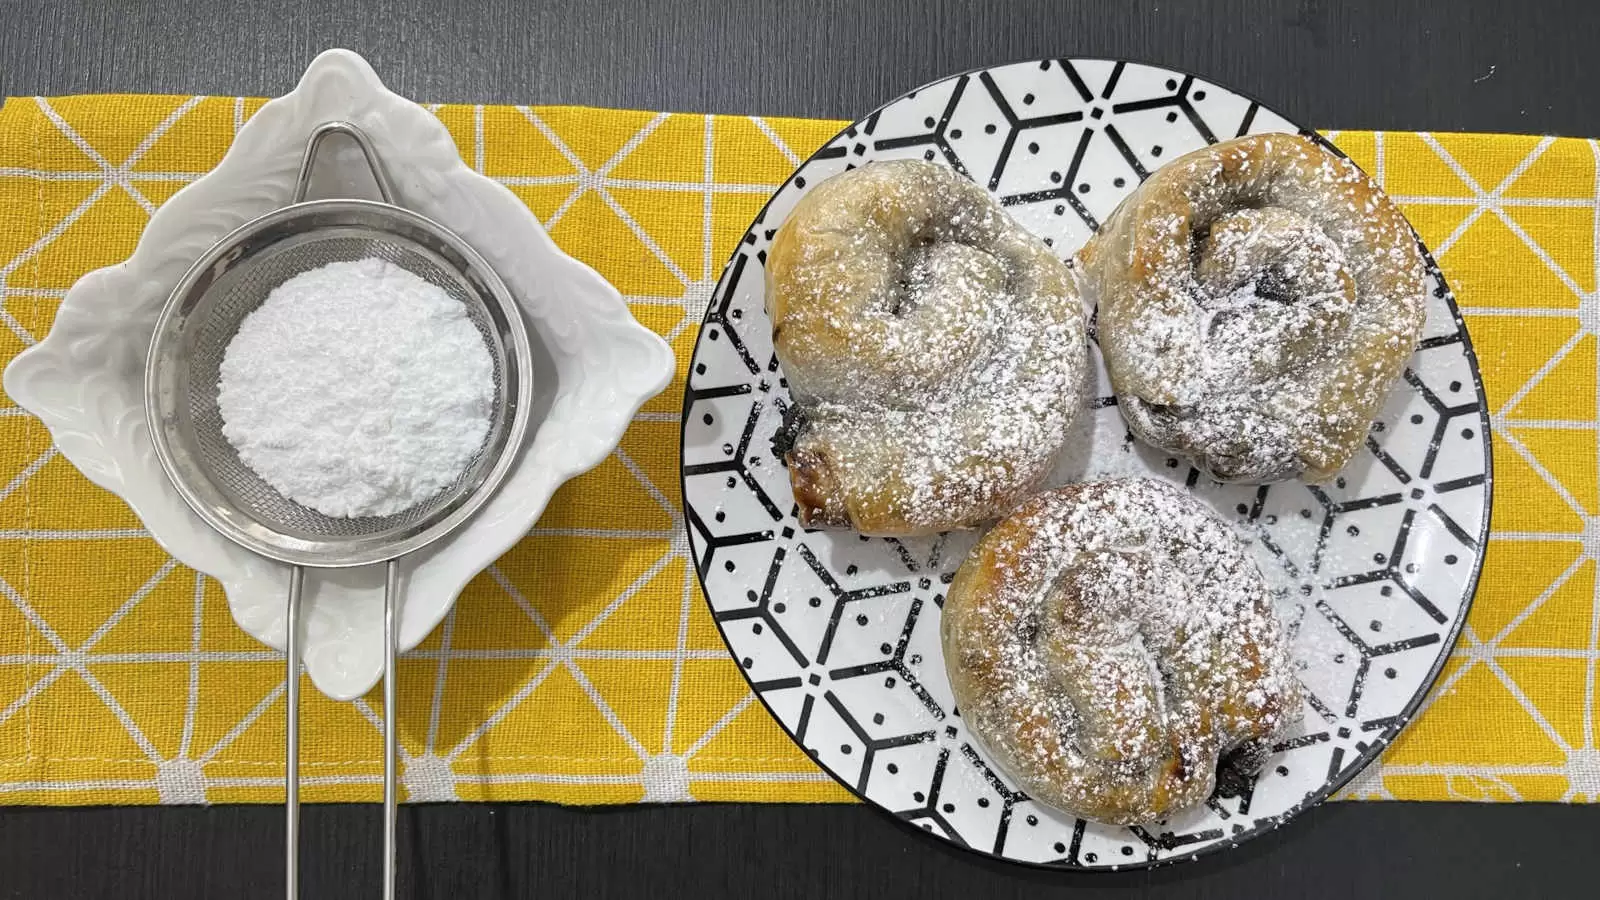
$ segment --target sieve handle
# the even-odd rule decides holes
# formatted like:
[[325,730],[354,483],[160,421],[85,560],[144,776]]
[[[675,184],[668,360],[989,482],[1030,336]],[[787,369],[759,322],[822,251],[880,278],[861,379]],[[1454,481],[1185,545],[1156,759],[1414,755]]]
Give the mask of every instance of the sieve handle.
[[331,134],[341,134],[353,140],[359,147],[376,183],[383,202],[390,205],[395,205],[393,188],[367,134],[356,125],[343,121],[330,121],[316,127],[309,138],[301,163],[293,197],[293,203],[305,202],[319,146]]
[[285,840],[286,900],[296,900],[299,895],[298,869],[300,824],[299,767],[299,729],[301,656],[299,623],[304,581],[304,568],[297,565],[292,568],[286,616],[287,626],[286,658],[285,755],[285,805],[286,819]]
[[396,900],[397,820],[397,707],[397,606],[399,602],[399,561],[391,558],[386,565],[384,608],[384,635],[385,651],[383,671],[384,699],[383,734],[384,738],[383,847],[383,900]]
[[[383,674],[384,696],[383,736],[384,740],[383,797],[383,900],[395,900],[397,884],[397,758],[398,754],[397,721],[397,608],[399,601],[399,560],[391,560],[387,562],[384,602],[384,651]],[[300,784],[299,780],[300,640],[300,621],[305,570],[301,565],[292,567],[287,608],[285,794],[286,823],[285,844],[286,900],[296,900],[299,896]]]

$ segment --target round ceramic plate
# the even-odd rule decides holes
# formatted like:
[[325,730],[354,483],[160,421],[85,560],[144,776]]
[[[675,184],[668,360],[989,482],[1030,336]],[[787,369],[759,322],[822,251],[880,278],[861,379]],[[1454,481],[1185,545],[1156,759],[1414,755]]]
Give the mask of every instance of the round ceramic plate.
[[1028,799],[970,737],[952,700],[939,640],[942,593],[976,536],[894,541],[800,528],[784,463],[773,450],[791,404],[763,306],[765,252],[777,228],[810,185],[871,160],[911,157],[941,162],[988,187],[1017,219],[1068,258],[1149,172],[1184,153],[1237,135],[1302,130],[1249,98],[1182,73],[1113,60],[1048,60],[972,72],[919,88],[847,128],[801,166],[764,209],[725,268],[701,329],[685,397],[682,440],[683,495],[691,545],[714,617],[754,691],[795,741],[848,789],[907,823],[955,844],[1008,860],[1067,868],[1125,868],[1190,857],[1259,835],[1333,792],[1374,759],[1416,711],[1455,641],[1475,587],[1491,505],[1488,424],[1475,357],[1452,297],[1433,264],[1426,331],[1361,454],[1332,485],[1223,486],[1129,438],[1091,341],[1098,396],[1056,473],[1058,481],[1137,473],[1184,485],[1240,530],[1272,584],[1306,692],[1305,716],[1253,782],[1227,785],[1202,808],[1147,827],[1122,828],[1077,820]]

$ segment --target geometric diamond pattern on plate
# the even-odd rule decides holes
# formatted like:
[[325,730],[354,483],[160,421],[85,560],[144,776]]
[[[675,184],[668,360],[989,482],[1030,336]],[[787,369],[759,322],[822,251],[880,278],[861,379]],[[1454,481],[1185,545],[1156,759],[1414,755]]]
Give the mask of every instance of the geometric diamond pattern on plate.
[[940,162],[984,184],[1022,222],[1067,257],[1131,190],[1165,160],[1234,134],[1293,130],[1283,119],[1240,96],[1186,75],[1127,63],[1054,60],[971,73],[921,88],[845,129],[813,155],[763,209],[730,260],[705,313],[684,397],[682,469],[691,552],[716,622],[753,690],[800,747],[845,787],[910,824],[960,846],[1009,859],[1073,868],[1143,865],[1228,845],[1265,830],[1340,785],[1374,758],[1414,712],[1461,626],[1481,558],[1489,486],[1486,414],[1466,332],[1444,280],[1433,271],[1426,332],[1360,457],[1332,485],[1225,486],[1131,441],[1100,371],[1100,393],[1085,428],[1088,474],[1139,473],[1183,483],[1238,526],[1273,583],[1307,693],[1306,717],[1255,781],[1223,785],[1205,808],[1145,828],[1117,828],[1074,820],[1037,804],[992,766],[967,732],[950,695],[937,633],[944,590],[974,536],[896,541],[801,528],[780,455],[790,401],[763,305],[765,254],[778,225],[809,186],[870,160],[908,157]]

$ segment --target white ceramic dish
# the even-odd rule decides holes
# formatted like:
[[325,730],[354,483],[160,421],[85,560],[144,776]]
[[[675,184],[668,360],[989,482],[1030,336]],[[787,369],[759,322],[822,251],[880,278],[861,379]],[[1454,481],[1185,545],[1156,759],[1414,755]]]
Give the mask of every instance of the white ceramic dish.
[[1012,861],[1062,868],[1120,868],[1188,858],[1263,834],[1338,788],[1378,755],[1417,710],[1453,645],[1472,598],[1490,516],[1489,425],[1471,342],[1442,277],[1433,269],[1426,331],[1361,454],[1333,485],[1218,486],[1182,462],[1131,441],[1091,340],[1096,400],[1057,472],[1058,482],[1127,474],[1166,479],[1187,487],[1239,530],[1274,587],[1308,698],[1303,720],[1256,779],[1234,781],[1199,809],[1149,827],[1119,828],[1076,820],[1030,800],[972,742],[951,695],[938,636],[943,592],[974,536],[896,542],[799,528],[787,473],[778,456],[789,398],[764,311],[763,266],[773,233],[808,187],[870,159],[923,158],[951,166],[990,188],[1017,219],[1068,258],[1146,174],[1181,154],[1238,134],[1299,130],[1250,99],[1180,72],[1106,60],[1046,60],[971,72],[919,88],[852,125],[805,162],[763,210],[724,271],[699,336],[684,403],[682,468],[685,517],[699,575],[722,634],[758,696],[792,737],[846,788],[905,822],[966,848]]
[[[669,384],[675,365],[667,344],[632,318],[619,293],[593,270],[563,253],[514,194],[465,165],[445,127],[427,110],[387,90],[363,58],[337,49],[315,59],[293,92],[270,102],[248,121],[217,168],[179,192],[154,214],[130,260],[86,275],[68,292],[48,337],[16,358],[4,373],[6,393],[46,424],[62,454],[97,484],[121,496],[173,557],[223,583],[234,618],[248,633],[276,648],[282,649],[288,568],[251,554],[214,533],[187,508],[158,465],[144,418],[142,381],[145,356],[158,313],[185,270],[217,240],[248,220],[289,203],[305,142],[314,126],[330,120],[350,120],[368,132],[393,181],[399,203],[452,229],[487,258],[521,303],[534,345],[534,416],[530,440],[504,485],[472,521],[434,546],[404,559],[399,638],[402,651],[415,646],[441,621],[466,583],[528,532],[560,484],[598,464],[616,445],[638,407]],[[317,687],[334,699],[355,699],[375,684],[382,670],[382,568],[307,572],[304,661]],[[311,196],[367,196],[372,190],[359,158],[326,152]]]

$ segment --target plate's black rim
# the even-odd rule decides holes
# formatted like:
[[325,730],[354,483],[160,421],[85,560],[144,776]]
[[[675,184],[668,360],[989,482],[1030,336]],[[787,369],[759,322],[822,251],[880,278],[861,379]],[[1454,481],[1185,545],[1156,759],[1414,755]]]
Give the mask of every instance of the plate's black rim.
[[[1019,866],[1053,872],[1109,872],[1146,870],[1198,859],[1233,848],[1275,830],[1313,806],[1318,805],[1366,770],[1407,726],[1427,700],[1455,648],[1474,601],[1486,554],[1493,506],[1493,464],[1491,426],[1488,403],[1477,355],[1453,292],[1431,252],[1418,236],[1417,241],[1429,273],[1438,279],[1470,369],[1478,400],[1481,443],[1484,461],[1484,512],[1476,542],[1476,560],[1463,590],[1462,608],[1431,668],[1403,710],[1350,766],[1298,803],[1263,824],[1183,854],[1110,866],[1087,866],[1064,863],[1019,860],[953,840],[937,838],[943,844],[980,857]],[[1033,63],[1110,63],[1114,65],[1139,65],[1205,81],[1248,100],[1253,106],[1292,121],[1253,95],[1193,73],[1141,60],[1083,56],[1020,59],[1012,62],[976,67],[931,81],[900,94],[847,125],[806,157],[761,207],[741,241],[753,235],[764,222],[772,202],[833,143],[893,105],[948,82],[994,70]],[[818,763],[816,767],[862,804],[914,834],[926,838],[927,832],[861,793],[832,770]],[[723,285],[739,252],[737,246],[724,265],[697,330],[689,377],[693,377],[693,364],[699,353],[708,318],[722,294]],[[680,456],[679,477],[680,501],[687,511],[685,475],[681,458],[692,399],[686,388],[681,408],[679,442]],[[737,669],[753,695],[787,737],[799,747],[801,743],[756,687],[744,669]],[[1342,158],[1349,157],[1318,132],[1298,125],[1299,132]],[[713,621],[731,659],[738,657],[712,607]],[[707,608],[712,606],[698,559],[691,560]],[[692,546],[696,535],[685,514],[685,532]]]

